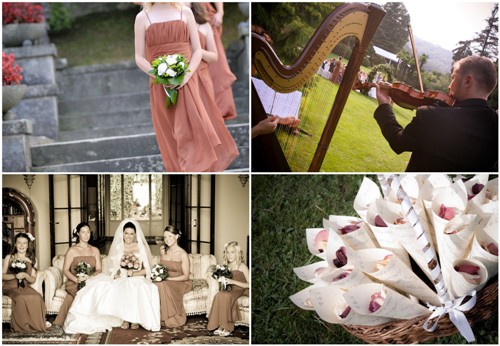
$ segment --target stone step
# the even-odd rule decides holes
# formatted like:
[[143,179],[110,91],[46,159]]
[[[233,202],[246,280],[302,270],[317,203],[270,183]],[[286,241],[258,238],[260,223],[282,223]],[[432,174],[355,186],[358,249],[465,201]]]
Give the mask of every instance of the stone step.
[[82,66],[67,68],[57,72],[57,81],[61,92],[59,96],[59,101],[67,101],[94,98],[102,96],[137,92],[148,91],[148,76],[137,67],[134,61],[128,61],[118,63],[86,66]]
[[127,111],[131,109],[148,108],[150,104],[149,91],[145,91],[141,92],[124,93],[115,95],[107,95],[98,97],[86,98],[81,98],[77,100],[63,101],[58,103],[60,117],[69,116],[79,116],[87,114],[104,114],[112,112],[116,112]]
[[[155,155],[159,154],[155,133],[150,133],[136,134],[132,135],[79,140],[37,145],[31,148],[32,162],[33,167],[64,165],[74,163],[80,163],[90,161],[97,161],[119,159],[123,158]],[[235,140],[238,147],[244,148],[249,146],[248,131],[248,125],[229,125],[228,129]],[[245,165],[248,166],[248,160]]]
[[[158,154],[154,155],[140,156],[103,160],[99,160],[66,164],[41,166],[32,168],[32,172],[146,172],[150,173],[159,172],[166,172],[162,160],[161,155]],[[248,147],[239,147],[240,154],[225,171],[230,172],[230,171],[239,172],[248,171],[249,153]]]
[[150,133],[154,131],[153,124],[131,124],[127,122],[126,125],[110,126],[105,127],[101,126],[95,128],[89,127],[75,130],[63,131],[59,132],[59,141],[70,141],[90,139],[109,137],[126,136],[141,134]]
[[59,117],[59,131],[69,131],[83,129],[96,129],[101,127],[104,128],[135,125],[148,125],[152,127],[150,106],[130,109],[122,111],[105,113],[103,114],[93,113],[74,115],[66,114]]

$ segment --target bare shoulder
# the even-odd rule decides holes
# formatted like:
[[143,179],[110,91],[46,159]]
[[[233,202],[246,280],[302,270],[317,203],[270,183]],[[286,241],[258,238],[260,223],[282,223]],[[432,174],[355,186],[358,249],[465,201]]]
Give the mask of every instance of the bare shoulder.
[[95,256],[96,255],[100,256],[100,252],[98,248],[94,246],[92,246],[92,252]]
[[136,15],[135,24],[138,25],[145,24],[147,20],[147,16],[145,10],[141,11]]
[[244,263],[241,263],[239,267],[239,270],[243,272],[248,272],[249,270],[248,266]]
[[190,19],[194,20],[194,16],[192,12],[191,8],[190,8],[186,6],[182,6],[181,12],[182,10],[182,15],[185,16]]

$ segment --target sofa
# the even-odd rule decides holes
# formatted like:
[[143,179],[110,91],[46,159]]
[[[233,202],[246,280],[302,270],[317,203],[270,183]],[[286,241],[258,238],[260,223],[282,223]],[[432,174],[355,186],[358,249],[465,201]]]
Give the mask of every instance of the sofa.
[[[9,323],[11,319],[12,309],[12,299],[7,296],[3,295],[2,298],[2,321],[5,323]],[[37,277],[35,283],[31,284],[30,286],[40,293],[43,297],[43,283],[45,279],[45,275],[44,271],[38,271],[37,273]]]
[[[208,269],[211,265],[216,264],[216,258],[212,255],[189,254],[190,262],[190,278],[193,283],[193,289],[184,295],[184,305],[187,315],[192,315],[205,314],[207,311],[207,300],[210,290],[216,290],[217,283],[209,276]],[[67,278],[63,275],[62,270],[64,262],[64,255],[58,255],[53,258],[51,267],[45,269],[45,293],[44,297],[47,308],[47,314],[57,315],[67,293],[65,287]],[[103,272],[107,271],[108,265],[107,256],[101,255]],[[159,256],[153,256],[152,261],[152,267],[159,262]]]

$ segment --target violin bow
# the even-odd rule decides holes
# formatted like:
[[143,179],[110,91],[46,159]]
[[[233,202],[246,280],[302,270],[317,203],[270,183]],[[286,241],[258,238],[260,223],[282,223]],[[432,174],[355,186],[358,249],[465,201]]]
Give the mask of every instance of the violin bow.
[[417,70],[418,77],[419,81],[420,87],[421,92],[424,92],[420,69],[420,66],[416,49],[413,36],[412,29],[410,24],[408,24],[408,28],[410,40],[412,47],[414,58]]

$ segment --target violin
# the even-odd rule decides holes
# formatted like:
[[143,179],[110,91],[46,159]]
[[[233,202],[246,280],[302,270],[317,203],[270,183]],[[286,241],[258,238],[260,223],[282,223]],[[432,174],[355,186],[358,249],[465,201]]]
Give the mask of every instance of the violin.
[[[403,108],[413,110],[419,107],[431,105],[436,106],[453,106],[455,102],[455,99],[449,95],[439,91],[431,91],[431,90],[422,92],[415,90],[411,87],[402,83],[394,83],[390,84],[381,84],[380,87],[389,89],[389,95],[394,102]],[[375,83],[362,83],[355,87],[358,89],[367,89],[375,86]]]

